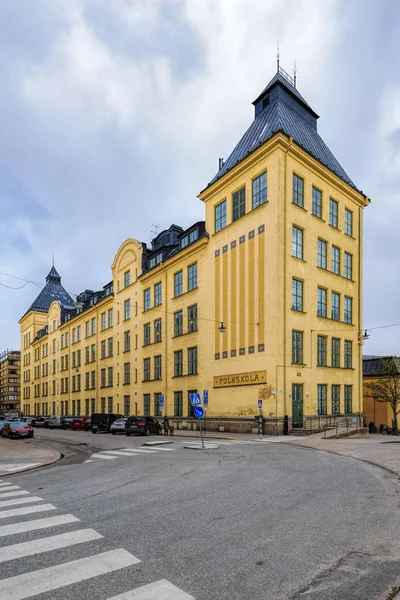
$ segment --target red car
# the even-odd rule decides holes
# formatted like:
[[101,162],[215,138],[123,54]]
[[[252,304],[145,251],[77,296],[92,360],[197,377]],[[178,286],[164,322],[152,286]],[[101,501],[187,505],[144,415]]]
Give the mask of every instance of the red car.
[[2,436],[10,439],[14,439],[26,437],[33,438],[34,433],[33,428],[23,422],[13,421],[12,422],[4,423],[2,430]]
[[72,422],[71,427],[72,430],[84,430],[85,428],[85,424],[89,417],[79,416],[80,417],[75,417]]

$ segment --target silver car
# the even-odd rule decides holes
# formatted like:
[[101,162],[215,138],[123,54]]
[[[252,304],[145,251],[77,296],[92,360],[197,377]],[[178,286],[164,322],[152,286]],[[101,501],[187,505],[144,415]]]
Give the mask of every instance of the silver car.
[[119,418],[112,423],[110,429],[111,433],[114,435],[118,433],[125,433],[125,424],[127,420],[127,418]]

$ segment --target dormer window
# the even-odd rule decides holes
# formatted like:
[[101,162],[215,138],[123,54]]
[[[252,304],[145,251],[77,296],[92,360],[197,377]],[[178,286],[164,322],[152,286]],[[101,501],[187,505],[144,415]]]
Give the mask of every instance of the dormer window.
[[181,238],[181,243],[180,241],[181,249],[182,249],[188,246],[189,242],[189,235],[185,235],[185,236]]
[[191,231],[189,235],[189,239],[190,243],[191,243],[198,239],[198,230],[196,229],[192,231]]

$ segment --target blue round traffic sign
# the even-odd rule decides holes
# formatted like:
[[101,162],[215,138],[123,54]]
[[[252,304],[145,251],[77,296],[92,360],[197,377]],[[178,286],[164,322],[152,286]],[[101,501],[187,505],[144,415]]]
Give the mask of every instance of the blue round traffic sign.
[[202,418],[204,415],[204,409],[200,406],[196,406],[193,411],[193,414],[195,418]]

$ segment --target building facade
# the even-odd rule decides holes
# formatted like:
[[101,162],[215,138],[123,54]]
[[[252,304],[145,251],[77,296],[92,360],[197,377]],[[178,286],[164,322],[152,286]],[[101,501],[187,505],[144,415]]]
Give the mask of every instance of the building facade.
[[112,264],[112,281],[100,292],[85,291],[73,305],[70,297],[56,298],[42,311],[37,312],[34,305],[20,321],[23,351],[35,365],[24,384],[24,412],[90,413],[94,410],[160,416],[159,395],[164,394],[166,414],[175,417],[180,426],[191,426],[190,392],[209,390],[208,422],[211,427],[249,428],[254,422],[259,397],[263,400],[263,417],[268,422],[281,425],[286,415],[293,427],[306,425],[309,418],[323,419],[328,415],[357,414],[362,412],[361,360],[362,214],[369,200],[354,184],[317,133],[317,116],[298,91],[289,76],[281,68],[254,103],[255,119],[212,181],[198,196],[205,206],[205,220],[185,230],[174,224],[155,238],[150,248],[132,238],[122,244]]
[[365,355],[362,362],[363,372],[363,404],[364,418],[367,425],[372,422],[378,430],[382,425],[392,427],[394,418],[393,410],[389,402],[379,402],[375,401],[368,386],[369,384],[379,382],[383,377],[387,376],[388,367],[396,365],[400,374],[400,362],[399,357],[393,356],[385,356]]
[[17,415],[20,408],[20,382],[21,360],[21,355],[20,351],[7,350],[0,354],[0,414],[5,415],[10,414]]

